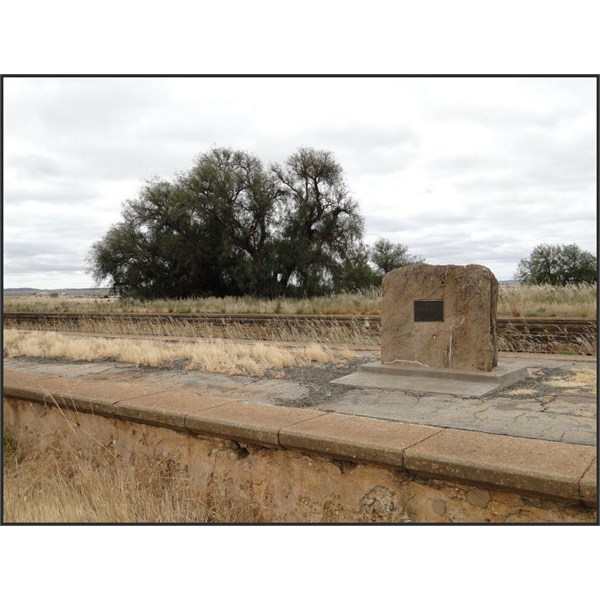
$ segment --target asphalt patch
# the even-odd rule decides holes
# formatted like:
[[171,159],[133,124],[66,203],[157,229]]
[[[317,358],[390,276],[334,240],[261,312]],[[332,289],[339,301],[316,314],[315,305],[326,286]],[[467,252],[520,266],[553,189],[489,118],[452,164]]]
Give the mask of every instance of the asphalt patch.
[[313,407],[329,400],[334,400],[346,393],[352,387],[336,385],[329,383],[333,380],[356,371],[360,365],[373,361],[373,352],[368,355],[355,359],[345,361],[341,364],[315,365],[308,367],[298,367],[286,368],[278,372],[280,377],[283,370],[283,379],[290,380],[305,385],[309,390],[307,396],[294,401],[275,399],[275,405],[303,408]]

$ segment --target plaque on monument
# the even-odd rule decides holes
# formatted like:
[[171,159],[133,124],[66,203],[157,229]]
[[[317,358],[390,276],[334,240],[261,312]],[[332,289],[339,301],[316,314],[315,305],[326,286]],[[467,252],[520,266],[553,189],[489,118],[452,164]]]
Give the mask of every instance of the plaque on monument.
[[414,300],[414,322],[436,322],[444,320],[444,316],[443,301],[441,300],[426,301],[420,300]]

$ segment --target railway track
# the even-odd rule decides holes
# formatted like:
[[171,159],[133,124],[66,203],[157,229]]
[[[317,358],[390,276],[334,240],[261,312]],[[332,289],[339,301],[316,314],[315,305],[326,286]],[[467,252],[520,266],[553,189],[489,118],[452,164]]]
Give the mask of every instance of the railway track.
[[[377,316],[339,315],[280,315],[198,314],[130,313],[6,313],[2,314],[4,327],[107,333],[229,337],[243,339],[283,340],[378,344],[381,328],[381,318]],[[595,320],[571,318],[501,318],[496,321],[500,350],[535,352],[575,352],[579,354],[596,354],[597,325]]]

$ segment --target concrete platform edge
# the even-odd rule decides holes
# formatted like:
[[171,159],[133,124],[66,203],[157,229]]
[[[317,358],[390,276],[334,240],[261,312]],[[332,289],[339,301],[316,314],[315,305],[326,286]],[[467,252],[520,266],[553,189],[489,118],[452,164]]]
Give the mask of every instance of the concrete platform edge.
[[[450,429],[439,429],[423,426],[423,435],[407,444],[386,444],[385,439],[400,439],[412,428],[412,435],[420,426],[390,422],[364,417],[344,415],[345,422],[355,433],[352,440],[334,428],[319,430],[320,424],[331,418],[332,414],[313,410],[259,405],[235,401],[218,407],[183,411],[178,416],[171,402],[168,410],[162,410],[160,404],[136,407],[135,422],[187,431],[192,434],[226,437],[308,453],[317,453],[353,462],[364,461],[438,479],[467,481],[475,485],[592,506],[597,504],[597,485],[595,473],[596,448],[562,443]],[[131,418],[131,408],[125,404],[130,398],[153,395],[150,389],[140,389],[137,396],[130,383],[85,383],[72,379],[50,377],[46,378],[5,369],[3,380],[3,398],[55,405],[107,417],[127,420]],[[543,446],[544,459],[539,465],[524,469],[507,466],[506,456],[497,450],[499,442],[518,441],[521,463],[529,455],[539,455]],[[455,436],[476,441],[477,451],[468,457],[468,464],[443,448],[435,449],[436,439]],[[302,425],[308,423],[317,428],[309,435],[302,435]],[[189,390],[171,388],[168,395],[189,394]],[[376,442],[379,427],[384,435]],[[97,387],[99,399],[94,401],[94,391]],[[480,454],[488,457],[485,462],[478,459]],[[107,401],[107,395],[111,395],[114,401]],[[211,420],[211,412],[219,417]],[[154,395],[164,390],[154,390]]]

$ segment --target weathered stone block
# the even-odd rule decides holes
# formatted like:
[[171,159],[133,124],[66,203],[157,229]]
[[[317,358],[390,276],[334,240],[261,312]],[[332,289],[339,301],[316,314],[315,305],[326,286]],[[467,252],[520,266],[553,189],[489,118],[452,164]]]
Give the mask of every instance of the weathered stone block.
[[381,363],[404,363],[418,366],[481,371],[491,371],[497,364],[496,318],[498,287],[497,279],[488,268],[478,265],[459,266],[415,264],[399,268],[388,273],[383,280],[382,335]]

